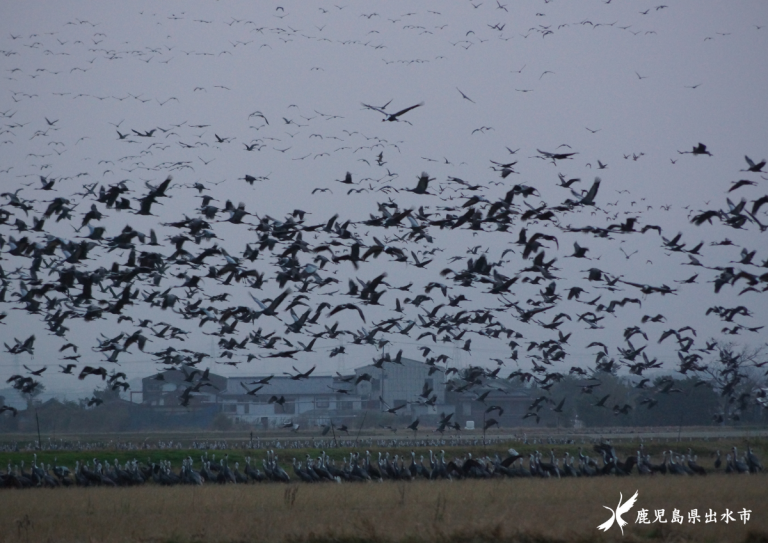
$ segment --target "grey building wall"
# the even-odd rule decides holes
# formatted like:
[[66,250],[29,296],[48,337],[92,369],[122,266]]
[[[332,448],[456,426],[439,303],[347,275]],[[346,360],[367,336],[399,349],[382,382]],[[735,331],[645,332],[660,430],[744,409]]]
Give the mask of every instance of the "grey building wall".
[[[406,358],[401,358],[402,364],[387,363],[380,369],[370,365],[358,368],[354,371],[357,376],[367,373],[372,376],[370,383],[363,381],[357,385],[356,391],[369,408],[380,407],[380,396],[389,407],[397,407],[407,403],[407,407],[403,411],[416,415],[423,414],[436,414],[442,412],[453,412],[445,404],[445,380],[443,371],[437,371],[429,375],[430,367],[422,362]],[[436,396],[435,406],[424,406],[417,403],[422,393],[425,383],[433,389],[429,396]]]
[[[220,397],[222,412],[237,421],[259,424],[267,428],[291,422],[296,423],[300,420],[311,425],[320,425],[360,411],[363,407],[359,396],[355,394],[353,385],[341,382],[330,376],[311,376],[306,379],[294,380],[289,377],[274,377],[254,394],[248,394],[246,390],[252,390],[259,386],[253,383],[263,378],[260,376],[253,377],[233,377],[228,379],[226,389]],[[282,405],[276,402],[268,403],[272,397],[286,399]]]
[[[185,365],[182,370],[167,370],[142,379],[142,404],[160,407],[179,406],[180,397],[186,388],[194,385],[201,377],[202,370]],[[189,405],[196,405],[212,403],[216,403],[217,397],[227,388],[227,378],[209,372],[208,381],[212,386],[202,387],[199,392],[193,394]],[[192,372],[196,372],[191,380],[187,381],[188,377]]]

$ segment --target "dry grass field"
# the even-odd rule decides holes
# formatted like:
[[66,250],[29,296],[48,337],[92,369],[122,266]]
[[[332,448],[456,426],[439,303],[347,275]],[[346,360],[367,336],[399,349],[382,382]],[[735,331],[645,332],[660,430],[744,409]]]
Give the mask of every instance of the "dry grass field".
[[[52,541],[125,542],[265,541],[270,542],[445,542],[564,541],[708,541],[717,542],[768,541],[768,488],[765,476],[729,476],[718,474],[705,477],[612,477],[585,479],[515,479],[355,484],[281,485],[277,484],[164,488],[160,487],[8,490],[0,492],[0,542]],[[615,524],[606,534],[595,529],[611,515],[603,506],[615,508],[621,491],[625,500],[639,490],[638,502],[627,515],[624,537]],[[638,509],[647,508],[652,521],[655,510],[664,508],[667,521],[675,508],[686,518],[682,524],[635,524]],[[694,525],[687,522],[687,512],[697,508],[703,522]],[[704,513],[712,509],[718,513],[717,523],[704,524]],[[727,509],[733,511],[736,522],[723,523],[720,516]],[[745,525],[735,512],[745,508],[753,512]]]

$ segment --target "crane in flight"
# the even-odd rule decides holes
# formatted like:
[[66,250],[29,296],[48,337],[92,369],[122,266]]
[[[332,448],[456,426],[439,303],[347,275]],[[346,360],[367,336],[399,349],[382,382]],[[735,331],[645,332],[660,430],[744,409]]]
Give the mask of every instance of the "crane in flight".
[[381,113],[386,117],[381,121],[388,121],[392,122],[401,120],[398,118],[411,110],[419,107],[424,105],[424,101],[417,104],[401,110],[395,113],[387,113],[384,108],[380,108],[363,103],[361,104],[367,108]]

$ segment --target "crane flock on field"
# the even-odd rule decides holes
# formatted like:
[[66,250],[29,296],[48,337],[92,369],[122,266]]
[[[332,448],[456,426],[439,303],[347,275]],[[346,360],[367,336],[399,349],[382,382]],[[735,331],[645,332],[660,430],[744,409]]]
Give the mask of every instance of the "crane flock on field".
[[[768,389],[750,376],[767,362],[732,345],[764,339],[768,284],[766,161],[754,159],[763,147],[727,152],[697,139],[597,160],[595,146],[501,140],[502,126],[482,126],[462,136],[468,141],[484,138],[484,154],[440,157],[422,138],[428,125],[487,110],[479,89],[447,83],[454,109],[447,117],[435,98],[361,96],[324,110],[321,100],[261,107],[251,91],[247,103],[226,97],[239,89],[210,80],[167,97],[154,79],[199,65],[201,74],[231,60],[257,60],[300,46],[375,59],[388,74],[428,68],[454,54],[486,60],[485,47],[587,34],[602,39],[657,39],[653,25],[673,10],[636,12],[626,24],[563,20],[555,7],[542,5],[537,26],[515,32],[511,8],[467,4],[467,15],[502,21],[460,30],[463,38],[452,43],[456,31],[437,10],[404,15],[354,14],[373,37],[344,41],[324,27],[351,15],[354,5],[321,7],[314,16],[324,25],[296,25],[288,7],[252,19],[186,13],[134,13],[151,45],[125,39],[113,23],[74,17],[38,31],[0,37],[0,66],[5,79],[0,97],[0,295],[4,382],[26,397],[70,379],[125,393],[131,379],[151,374],[134,361],[152,359],[151,369],[176,368],[191,376],[177,398],[183,407],[211,386],[208,371],[248,371],[284,361],[283,372],[299,381],[343,353],[381,368],[417,354],[457,392],[475,399],[478,383],[504,379],[545,390],[571,374],[581,380],[582,391],[592,392],[603,375],[619,373],[638,382],[644,405],[653,406],[657,395],[675,393],[672,378],[696,377],[730,401],[728,412],[711,414],[722,421],[756,405],[768,408]],[[461,465],[432,458],[428,467],[412,459],[389,459],[393,473],[530,473],[625,469],[615,457],[602,466],[572,457],[561,463],[544,455],[512,462],[467,458]],[[165,480],[254,478],[258,466],[196,465],[191,458],[178,472],[161,462],[150,466],[83,463],[70,473],[71,481]],[[690,203],[666,197],[663,184],[647,195],[641,187],[620,190],[633,168],[654,161],[669,168],[669,178],[716,164],[740,179],[717,179],[718,190],[688,189]],[[296,476],[301,478],[384,469],[381,463],[354,456],[336,469],[323,458],[297,461]],[[390,58],[391,37],[404,34],[441,53],[429,59]],[[531,79],[524,67],[507,74],[523,88],[513,98],[523,101],[563,74],[551,69]],[[117,91],[109,75],[124,68],[152,92]],[[3,480],[62,479],[37,465],[31,475],[11,468]],[[607,395],[593,407],[626,415],[632,408]],[[693,469],[694,458],[668,453],[665,469]],[[185,28],[211,34],[211,38],[179,46],[171,34],[196,35]],[[273,457],[264,463],[261,478],[280,478],[285,472]],[[239,112],[220,120],[206,113],[206,105]],[[682,307],[699,308],[709,306],[693,327]],[[579,138],[600,138],[610,130],[593,125]],[[454,137],[449,125],[439,125],[431,134],[434,139]],[[563,411],[561,398],[548,398],[538,406]],[[632,84],[653,83],[650,75],[630,72]],[[0,417],[16,416],[15,407],[0,406]],[[93,396],[86,405],[97,410],[103,399]],[[320,65],[306,77],[324,78]],[[699,93],[698,84],[678,92]],[[727,466],[744,463],[734,454]],[[414,400],[430,405],[430,395]]]
[[654,463],[641,444],[636,454],[621,460],[609,442],[593,445],[594,457],[586,455],[580,446],[576,455],[566,451],[559,459],[552,448],[547,454],[535,451],[527,455],[520,454],[513,448],[503,460],[499,455],[475,457],[469,452],[460,458],[446,459],[444,451],[434,452],[430,449],[427,460],[413,451],[402,455],[379,452],[374,459],[369,451],[352,452],[338,462],[329,459],[324,450],[316,459],[307,454],[304,459],[281,460],[274,450],[269,450],[259,464],[247,455],[242,466],[239,461],[230,462],[228,453],[216,460],[215,453],[209,457],[207,452],[198,459],[188,456],[175,469],[169,461],[129,461],[121,465],[116,458],[113,462],[96,458],[75,464],[74,469],[64,466],[38,464],[35,454],[28,472],[23,462],[0,473],[0,488],[119,486],[133,486],[152,482],[164,486],[183,484],[200,485],[207,483],[236,484],[275,482],[283,483],[298,482],[381,482],[387,480],[481,479],[527,477],[559,478],[568,477],[625,476],[635,474],[642,476],[667,475],[704,475],[708,473],[751,474],[762,472],[762,464],[749,447],[740,457],[735,446],[727,453],[724,466],[719,449],[712,468],[703,467],[691,449],[683,453],[666,450],[661,453],[661,462]]

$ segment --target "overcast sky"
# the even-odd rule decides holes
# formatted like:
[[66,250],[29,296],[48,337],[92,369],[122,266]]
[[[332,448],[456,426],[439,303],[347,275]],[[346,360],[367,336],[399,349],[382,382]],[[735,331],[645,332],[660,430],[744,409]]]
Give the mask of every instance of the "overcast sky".
[[[97,205],[110,238],[128,224],[145,233],[154,228],[163,247],[136,247],[170,256],[174,247],[165,239],[183,232],[163,224],[198,215],[199,193],[188,185],[203,183],[222,209],[227,198],[259,217],[283,218],[295,209],[306,210],[305,225],[324,223],[334,214],[355,223],[380,214],[376,204],[393,200],[403,209],[423,207],[427,213],[462,215],[468,196],[481,195],[493,203],[517,183],[537,188],[526,204],[556,206],[575,196],[559,185],[558,174],[582,180],[571,188],[588,190],[597,174],[602,180],[595,205],[526,228],[558,237],[544,243],[547,259],[555,257],[558,294],[577,284],[586,288],[581,300],[639,298],[599,322],[605,328],[591,331],[577,316],[595,308],[565,299],[540,319],[547,324],[560,310],[572,316],[559,329],[571,334],[561,371],[595,362],[591,341],[605,342],[615,358],[625,328],[639,324],[643,315],[664,314],[667,322],[642,324],[649,338],[646,352],[673,370],[678,358],[674,341],[656,342],[664,330],[693,326],[697,348],[712,339],[757,346],[765,342],[765,330],[724,335],[722,327],[765,325],[768,312],[764,294],[743,291],[745,280],[714,294],[715,270],[689,266],[686,253],[665,251],[662,238],[673,239],[680,231],[687,250],[704,241],[698,257],[708,268],[731,266],[760,276],[767,258],[765,236],[752,221],[739,231],[715,222],[696,227],[689,218],[702,210],[728,209],[726,199],[751,203],[767,193],[767,174],[747,172],[746,154],[757,162],[768,156],[768,77],[764,57],[768,47],[768,4],[762,2],[677,1],[668,3],[528,1],[500,3],[486,0],[473,3],[351,2],[346,4],[286,2],[19,2],[3,5],[0,21],[0,187],[34,203],[29,216],[0,199],[12,216],[0,229],[6,243],[0,263],[10,278],[1,333],[6,344],[36,334],[35,356],[2,354],[0,377],[46,365],[45,386],[74,398],[91,391],[98,381],[56,375],[60,347],[69,341],[79,346],[79,365],[105,365],[103,354],[92,351],[98,337],[134,333],[141,318],[172,324],[189,332],[184,342],[150,337],[147,352],[182,347],[215,355],[202,364],[219,373],[257,375],[318,366],[317,373],[330,373],[369,363],[377,349],[347,344],[351,340],[318,339],[314,351],[287,361],[255,360],[235,368],[219,365],[218,328],[140,303],[123,311],[131,321],[69,319],[66,338],[50,336],[41,315],[28,314],[14,296],[31,259],[8,255],[10,236],[44,242],[46,233],[72,240],[94,198],[73,195],[94,182],[103,188],[126,179],[132,204],[171,173],[175,181],[149,218]],[[463,309],[499,308],[502,302],[483,285],[463,289],[438,273],[445,268],[464,269],[470,248],[495,263],[509,249],[497,271],[511,277],[528,265],[515,242],[523,222],[515,221],[507,233],[429,228],[434,242],[393,242],[408,229],[350,226],[366,246],[386,238],[407,252],[410,264],[392,263],[386,255],[355,268],[345,261],[319,273],[341,281],[310,292],[308,304],[356,302],[346,294],[348,278],[370,280],[385,270],[392,288],[413,281],[410,293],[389,289],[380,307],[362,306],[367,323],[348,310],[307,328],[311,334],[339,319],[340,327],[353,331],[396,316],[394,299],[414,298],[433,280],[451,286],[450,295],[465,294]],[[491,358],[506,359],[504,373],[516,368],[507,341],[482,338],[470,325],[471,352],[417,335],[384,334],[390,351],[421,360],[420,344],[455,358],[449,364],[495,365]],[[232,298],[212,306],[254,305],[247,292],[261,299],[277,296],[275,254],[264,251],[250,266],[266,274],[262,291],[204,280],[198,297],[229,292]],[[216,241],[183,247],[194,254],[216,243],[237,258],[259,238],[244,225],[215,224]],[[528,368],[527,342],[557,338],[557,332],[517,321],[515,309],[495,313],[504,326],[522,334],[519,367]],[[562,231],[565,227],[609,226],[629,217],[662,229],[604,239]],[[593,266],[630,282],[677,288],[675,295],[647,295],[627,283],[614,293],[584,280]],[[71,200],[73,221],[47,219],[44,232],[16,232],[17,217],[31,227],[55,196]],[[120,369],[134,379],[157,371],[151,355],[134,346],[119,356]],[[126,263],[129,251],[98,248],[79,268],[86,270]],[[523,283],[524,274],[506,297],[526,307],[550,281]],[[706,308],[747,306],[752,314],[725,323]],[[255,324],[295,342],[307,342],[270,316]],[[181,285],[180,272],[204,276],[208,271],[171,266],[159,289]],[[448,301],[435,289],[420,310],[411,306],[404,322]],[[382,122],[383,115],[360,105],[366,103],[393,112],[424,102],[395,122]],[[423,170],[434,178],[429,195],[409,194]],[[538,150],[578,153],[557,163],[543,159]],[[570,258],[574,241],[589,248],[590,260]],[[484,187],[473,193],[447,180],[451,175]],[[491,162],[518,162],[504,180]],[[757,250],[752,265],[739,265],[742,249]],[[40,174],[58,180],[53,191],[41,191]],[[702,141],[713,156],[685,154]],[[344,342],[348,354],[330,359],[328,352]],[[240,323],[234,337],[243,340],[252,327]],[[728,193],[732,182],[742,179],[755,182]],[[267,351],[236,351],[235,361]],[[433,263],[417,268],[410,251]],[[43,270],[42,281],[57,281],[58,273]],[[348,170],[357,186],[338,184]],[[154,288],[143,281],[133,286],[147,295]],[[305,234],[311,246],[330,240]],[[768,225],[768,205],[756,217]],[[675,283],[699,273],[695,284]],[[250,185],[241,179],[247,174],[261,179]],[[97,300],[112,297],[94,288]],[[711,246],[727,238],[736,245]],[[60,250],[46,264],[62,260]],[[303,265],[315,256],[299,254]],[[529,208],[516,196],[521,213]],[[153,129],[152,138],[135,135]]]

